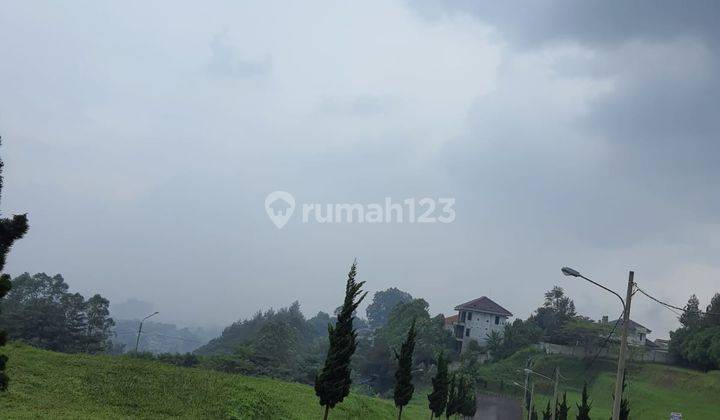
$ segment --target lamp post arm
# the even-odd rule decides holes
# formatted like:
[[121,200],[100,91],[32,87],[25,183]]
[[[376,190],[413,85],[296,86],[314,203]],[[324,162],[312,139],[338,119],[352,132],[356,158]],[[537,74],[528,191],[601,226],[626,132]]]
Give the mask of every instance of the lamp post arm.
[[619,294],[612,290],[588,278],[583,275],[578,276],[593,284],[615,295],[621,302],[624,309],[625,309],[626,303],[625,305],[625,301]]

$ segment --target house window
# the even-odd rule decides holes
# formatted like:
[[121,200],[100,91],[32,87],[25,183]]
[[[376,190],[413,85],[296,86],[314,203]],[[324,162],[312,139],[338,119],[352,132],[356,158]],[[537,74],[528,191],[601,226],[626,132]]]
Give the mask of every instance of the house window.
[[470,333],[470,329],[469,328],[465,330],[465,336],[468,337],[469,337]]
[[495,316],[495,325],[499,325],[500,321],[500,317],[499,316]]
[[465,322],[466,317],[466,313],[463,311],[461,311],[460,314],[460,322]]
[[468,321],[472,320],[472,313],[470,312],[469,311],[467,315],[467,319]]

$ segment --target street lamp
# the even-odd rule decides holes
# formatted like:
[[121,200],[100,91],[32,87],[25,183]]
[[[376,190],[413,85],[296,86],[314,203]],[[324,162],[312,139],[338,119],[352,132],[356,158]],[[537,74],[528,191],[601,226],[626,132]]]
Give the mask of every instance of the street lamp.
[[[513,380],[512,384],[524,390],[525,391],[530,393],[530,399],[528,407],[528,420],[531,420],[534,401],[534,383],[532,383],[530,389],[529,389],[525,386],[521,385]],[[523,405],[524,404],[528,401],[523,401]]]
[[624,300],[619,294],[612,290],[586,277],[576,270],[568,267],[563,267],[561,270],[565,276],[580,277],[593,284],[615,295],[621,302],[624,310],[626,305]]
[[[526,382],[529,375],[534,374],[548,380],[553,381],[554,385],[553,397],[553,401],[556,402],[557,398],[558,385],[560,377],[559,369],[556,366],[555,371],[555,377],[554,379],[528,368],[522,369],[526,376]],[[555,420],[556,413],[556,409],[552,409],[551,420]]]
[[615,386],[613,407],[612,420],[619,420],[619,416],[622,396],[622,387],[625,365],[625,354],[627,350],[627,339],[628,327],[630,316],[630,309],[633,292],[634,282],[634,272],[630,270],[629,275],[626,299],[624,300],[618,293],[584,276],[577,270],[564,266],[561,270],[564,275],[582,278],[591,283],[617,296],[620,300],[623,306],[623,321],[620,344],[620,348]]
[[142,331],[143,322],[149,318],[153,316],[158,314],[160,312],[155,312],[147,316],[140,321],[137,337],[136,342],[135,352],[137,355],[138,349],[140,336]]

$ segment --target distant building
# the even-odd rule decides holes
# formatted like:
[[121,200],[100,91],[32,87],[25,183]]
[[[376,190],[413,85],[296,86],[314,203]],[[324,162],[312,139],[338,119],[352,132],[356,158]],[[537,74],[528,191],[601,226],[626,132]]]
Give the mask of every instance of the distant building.
[[[648,343],[647,337],[652,331],[648,328],[630,319],[628,327],[628,344],[635,346],[644,346]],[[622,319],[618,320],[611,321],[612,324],[618,323],[616,329],[614,336],[619,339],[621,329],[623,325]]]
[[666,339],[657,339],[653,341],[656,347],[662,350],[668,350],[669,348],[669,343],[670,341]]
[[513,316],[513,314],[498,304],[487,297],[485,296],[459,305],[454,308],[459,314],[446,318],[445,328],[451,330],[458,343],[459,349],[464,350],[471,341],[477,342],[480,346],[484,346],[487,342],[488,337],[493,330],[502,335],[508,318]]
[[451,315],[453,316],[445,317],[445,321],[444,325],[445,329],[446,329],[452,332],[454,330],[454,326],[455,324],[458,320],[459,316],[457,315]]

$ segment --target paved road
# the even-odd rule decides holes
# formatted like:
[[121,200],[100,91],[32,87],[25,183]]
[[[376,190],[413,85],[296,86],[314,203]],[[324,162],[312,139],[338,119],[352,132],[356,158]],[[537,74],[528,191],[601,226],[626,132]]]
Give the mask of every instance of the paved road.
[[521,400],[513,399],[499,396],[482,394],[477,394],[477,411],[474,419],[491,420],[520,420],[522,416]]

